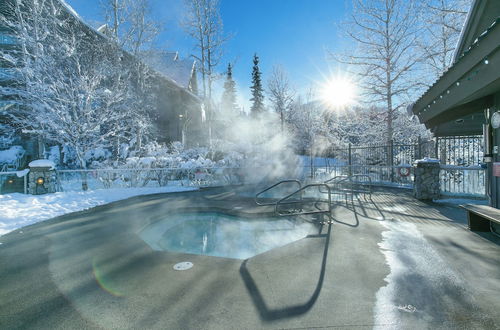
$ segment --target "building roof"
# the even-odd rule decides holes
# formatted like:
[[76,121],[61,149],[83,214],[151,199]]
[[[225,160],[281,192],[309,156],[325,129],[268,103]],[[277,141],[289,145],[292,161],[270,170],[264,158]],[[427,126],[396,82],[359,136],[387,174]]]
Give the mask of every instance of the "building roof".
[[[162,67],[166,67],[166,65],[158,65],[154,66],[152,63],[159,64],[162,62],[157,62],[147,63],[148,56],[142,59],[138,59],[146,64],[169,82],[169,83],[182,90],[190,96],[199,101],[199,97],[191,91],[189,89],[189,80],[186,81],[187,73],[189,64],[189,60],[181,60],[173,65],[168,65],[169,69],[161,69]],[[74,9],[64,0],[58,0],[61,4],[68,12],[72,16],[84,26],[100,37],[114,43],[105,32],[110,28],[105,25],[101,26],[97,29],[93,27],[82,19]],[[191,61],[189,71],[191,75],[195,67],[194,61]],[[122,51],[132,57],[134,56],[122,48]],[[178,55],[177,55],[169,60],[175,63],[174,59],[178,59]],[[176,54],[178,53],[165,52],[165,54]],[[166,64],[168,64],[168,60],[166,60]],[[170,56],[166,56],[167,59]]]
[[177,52],[166,52],[153,51],[144,53],[143,61],[156,71],[168,77],[169,77],[182,87],[188,89],[195,69],[195,61],[191,59],[180,59]]
[[[484,119],[483,111],[492,105],[492,94],[497,92],[500,88],[500,17],[500,6],[497,6],[500,2],[487,0],[474,2],[462,32],[453,64],[411,107],[409,111],[418,116],[421,122],[434,131],[435,135],[454,135],[469,134],[473,131],[480,135]],[[483,30],[477,29],[484,26]],[[487,6],[490,2],[493,6]]]

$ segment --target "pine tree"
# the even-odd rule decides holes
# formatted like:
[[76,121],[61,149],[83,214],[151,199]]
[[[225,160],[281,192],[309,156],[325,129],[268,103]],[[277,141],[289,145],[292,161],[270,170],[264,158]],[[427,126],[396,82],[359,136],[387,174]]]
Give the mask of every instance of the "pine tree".
[[233,115],[237,113],[238,106],[236,100],[236,84],[232,76],[232,67],[229,63],[226,76],[226,80],[224,84],[224,90],[222,96],[222,110],[225,112]]
[[264,98],[262,85],[261,78],[261,73],[258,66],[259,61],[259,57],[255,53],[253,61],[252,81],[253,85],[251,87],[252,94],[252,98],[249,100],[253,102],[251,109],[251,115],[255,116],[260,113],[264,111],[264,106],[263,102]]

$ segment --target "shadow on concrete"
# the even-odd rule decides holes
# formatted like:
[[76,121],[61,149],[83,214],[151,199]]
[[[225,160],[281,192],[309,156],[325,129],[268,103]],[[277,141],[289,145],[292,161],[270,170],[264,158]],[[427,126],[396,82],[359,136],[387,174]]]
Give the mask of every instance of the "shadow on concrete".
[[321,267],[319,278],[314,292],[306,303],[299,305],[289,306],[285,308],[277,309],[270,309],[266,303],[257,285],[249,271],[248,272],[247,263],[248,259],[243,261],[240,267],[240,275],[251,298],[259,313],[261,320],[270,321],[294,317],[307,313],[314,305],[318,298],[324,281],[328,252],[331,234],[331,225],[330,223],[326,234],[312,235],[306,237],[309,238],[325,238],[325,243]]

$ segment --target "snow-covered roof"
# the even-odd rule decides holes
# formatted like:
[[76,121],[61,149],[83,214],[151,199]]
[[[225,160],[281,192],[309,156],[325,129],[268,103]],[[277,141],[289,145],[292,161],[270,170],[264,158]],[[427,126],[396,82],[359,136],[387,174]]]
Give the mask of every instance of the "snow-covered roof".
[[471,20],[472,14],[475,10],[476,9],[479,2],[478,0],[473,0],[473,1],[469,10],[467,13],[467,15],[462,27],[460,34],[459,39],[455,48],[454,54],[452,60],[452,64],[457,61],[460,56],[462,55],[461,52],[461,46],[464,41],[466,33],[466,28],[469,24]]
[[144,53],[142,60],[154,70],[170,78],[180,85],[184,88],[188,88],[191,80],[195,64],[195,61],[191,59],[180,59],[177,52],[150,52]]
[[[436,86],[441,79],[445,76],[465,57],[469,54],[471,50],[478,46],[480,41],[485,38],[489,34],[490,34],[493,29],[499,28],[500,24],[500,16],[493,21],[491,25],[478,36],[473,42],[471,46],[466,49],[459,55],[455,55],[454,62],[452,66],[451,66],[435,80],[433,84],[425,90],[425,91],[417,100],[417,101],[411,104],[411,112],[413,112],[415,104],[419,102],[430,90]],[[410,112],[410,110],[407,111]]]
[[[194,68],[194,61],[182,60],[175,64],[173,68],[162,70],[157,69],[163,66],[159,64],[158,68],[147,62],[147,58],[140,59],[141,60],[167,79],[178,87],[185,89],[185,92],[198,100],[198,96],[188,90],[189,80],[185,84],[189,61],[190,63],[189,74],[191,74]],[[85,26],[98,35],[106,39],[111,41],[106,34],[106,30],[110,28],[108,27],[101,26],[97,29],[86,22],[78,14],[65,0],[59,0],[62,6],[76,19]],[[175,63],[178,58],[178,53],[165,52],[165,54],[175,54],[175,57],[169,56],[171,61]],[[127,51],[122,49],[123,52],[128,53]]]

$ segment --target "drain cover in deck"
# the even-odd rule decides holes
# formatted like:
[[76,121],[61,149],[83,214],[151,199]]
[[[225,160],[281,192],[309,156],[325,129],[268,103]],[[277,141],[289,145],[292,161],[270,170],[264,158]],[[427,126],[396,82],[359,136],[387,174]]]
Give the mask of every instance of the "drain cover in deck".
[[193,263],[189,262],[182,262],[178,263],[173,266],[174,270],[178,270],[180,271],[187,270],[193,267]]

